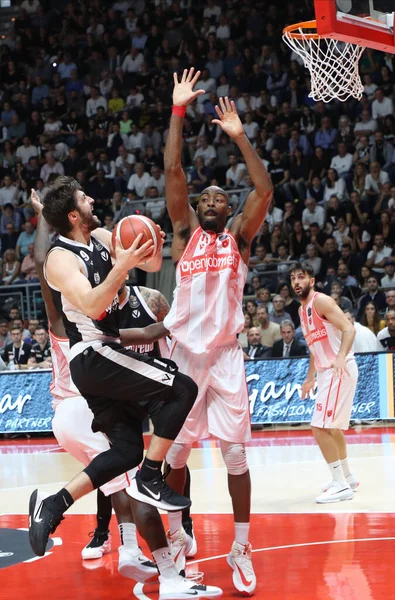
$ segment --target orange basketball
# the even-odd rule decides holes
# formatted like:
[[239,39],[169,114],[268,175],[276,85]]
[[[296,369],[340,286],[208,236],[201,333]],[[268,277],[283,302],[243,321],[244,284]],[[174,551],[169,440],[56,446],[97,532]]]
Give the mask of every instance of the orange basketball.
[[133,215],[122,218],[112,232],[112,239],[113,247],[116,248],[116,239],[118,239],[123,249],[129,249],[139,234],[143,234],[140,242],[139,247],[149,240],[153,240],[154,246],[154,251],[152,257],[153,259],[161,247],[161,238],[155,223],[147,217],[139,215]]

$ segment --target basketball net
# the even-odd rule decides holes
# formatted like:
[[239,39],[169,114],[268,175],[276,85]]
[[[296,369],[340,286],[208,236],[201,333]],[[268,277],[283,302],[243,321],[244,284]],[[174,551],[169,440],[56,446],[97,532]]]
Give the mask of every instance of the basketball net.
[[[311,91],[309,95],[315,102],[322,101],[327,103],[334,99],[344,102],[351,97],[360,100],[364,91],[359,72],[359,61],[364,51],[363,47],[350,43],[346,43],[330,38],[322,38],[316,31],[316,20],[289,26],[283,30],[283,39],[286,44],[303,59],[304,66],[308,69],[311,77]],[[310,30],[315,30],[314,34]]]

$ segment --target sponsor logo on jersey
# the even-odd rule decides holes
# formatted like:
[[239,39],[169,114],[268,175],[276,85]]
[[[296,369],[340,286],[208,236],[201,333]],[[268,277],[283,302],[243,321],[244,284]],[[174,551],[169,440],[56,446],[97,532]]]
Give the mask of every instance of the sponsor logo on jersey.
[[106,261],[107,261],[109,257],[108,253],[104,250],[101,252],[101,256],[105,262]]
[[89,255],[84,251],[82,250],[80,251],[80,255],[87,263],[90,259]]
[[306,336],[306,341],[309,346],[315,343],[327,338],[328,336],[327,332],[325,328],[320,328],[314,330]]
[[100,282],[100,276],[98,272],[95,272],[94,275],[94,281],[97,286]]
[[129,300],[129,304],[131,308],[135,308],[139,307],[140,303],[137,297],[133,295],[130,295]]
[[239,264],[240,256],[235,253],[228,253],[223,255],[203,256],[200,258],[195,258],[183,260],[180,266],[182,276],[183,275],[192,275],[205,272],[218,272],[226,269],[237,270]]

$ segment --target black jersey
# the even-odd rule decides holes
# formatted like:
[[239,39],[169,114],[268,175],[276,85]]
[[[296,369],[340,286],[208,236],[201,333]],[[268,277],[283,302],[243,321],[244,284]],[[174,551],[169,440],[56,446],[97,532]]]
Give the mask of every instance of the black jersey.
[[[71,303],[58,291],[49,284],[54,298],[55,305],[60,309],[64,325],[71,347],[78,342],[86,342],[90,343],[95,341],[108,342],[117,340],[119,336],[118,315],[119,298],[117,293],[110,305],[97,320],[92,319]],[[47,256],[56,249],[69,251],[76,255],[83,266],[86,277],[94,289],[104,281],[112,269],[112,263],[109,249],[91,235],[91,240],[89,246],[60,236],[48,252]]]
[[[139,328],[143,328],[149,325],[157,322],[157,318],[152,312],[144,299],[138,286],[127,287],[128,299],[124,301],[119,311],[119,329]],[[158,343],[143,345],[133,345],[128,348],[133,351],[141,354],[145,354],[154,357],[160,357],[160,352]]]

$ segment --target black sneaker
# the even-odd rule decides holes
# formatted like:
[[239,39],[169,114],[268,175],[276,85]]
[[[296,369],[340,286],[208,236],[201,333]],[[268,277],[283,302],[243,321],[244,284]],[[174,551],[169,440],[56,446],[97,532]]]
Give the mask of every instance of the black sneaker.
[[49,509],[45,501],[50,495],[35,490],[30,497],[29,506],[29,540],[34,553],[39,556],[44,556],[48,539],[50,534],[54,533],[59,524],[65,517],[56,517]]
[[83,560],[91,560],[100,558],[111,550],[111,542],[109,538],[109,531],[103,532],[96,530],[89,534],[92,538],[90,542],[82,549],[81,555]]
[[173,491],[166,483],[162,474],[154,479],[147,482],[141,480],[140,473],[137,471],[135,478],[132,479],[130,487],[126,491],[131,497],[137,500],[151,505],[159,509],[164,510],[169,512],[182,510],[191,506],[191,501],[183,496]]

